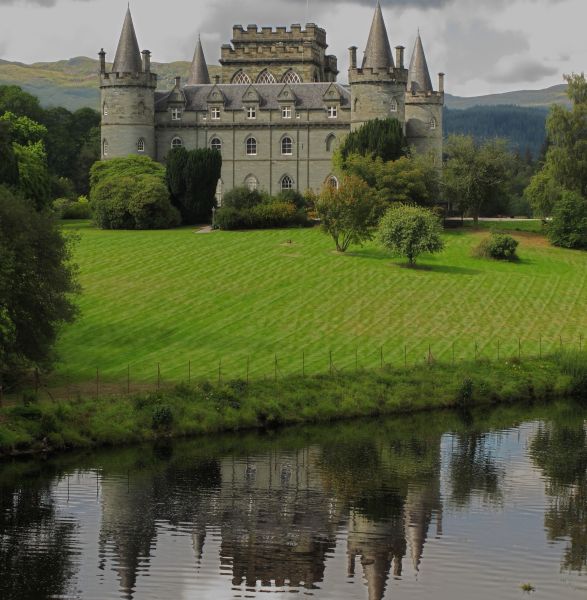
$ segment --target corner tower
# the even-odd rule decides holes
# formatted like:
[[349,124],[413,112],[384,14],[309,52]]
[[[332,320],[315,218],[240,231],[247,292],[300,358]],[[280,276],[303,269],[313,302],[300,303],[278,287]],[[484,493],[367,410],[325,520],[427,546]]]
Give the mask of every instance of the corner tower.
[[434,91],[421,38],[419,31],[411,60],[405,101],[406,127],[406,134],[410,145],[420,154],[432,154],[436,165],[440,167],[442,163],[443,145],[443,117],[444,95],[444,73],[439,73],[439,86],[438,91]]
[[357,66],[357,47],[349,48],[350,54],[349,81],[351,89],[351,129],[356,129],[368,121],[377,118],[397,118],[403,125],[405,121],[405,102],[408,71],[404,67],[404,49],[401,45],[396,48],[396,63],[395,65],[380,4],[378,1],[361,67]]
[[140,52],[130,10],[128,8],[111,73],[106,70],[106,54],[103,49],[99,54],[100,59],[101,121],[101,158],[105,159],[128,156],[132,154],[145,155],[156,159],[154,108],[155,89],[157,85],[157,76],[151,72],[149,50]]

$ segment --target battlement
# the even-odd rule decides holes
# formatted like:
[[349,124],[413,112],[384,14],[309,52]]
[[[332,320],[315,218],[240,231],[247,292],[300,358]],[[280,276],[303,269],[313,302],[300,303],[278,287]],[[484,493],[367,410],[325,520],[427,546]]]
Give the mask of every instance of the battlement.
[[233,35],[232,44],[238,46],[241,44],[270,44],[278,42],[285,43],[300,43],[305,41],[315,43],[323,48],[327,48],[326,39],[326,31],[312,23],[307,23],[304,29],[300,24],[292,24],[289,29],[283,26],[277,27],[260,27],[255,24],[250,24],[245,28],[241,25],[237,25],[233,26]]
[[409,90],[406,94],[406,104],[417,105],[417,104],[428,105],[435,104],[440,106],[444,105],[444,92],[433,91],[431,92],[409,92]]
[[349,84],[364,83],[379,83],[383,82],[406,85],[407,85],[409,71],[404,68],[392,68],[384,71],[371,68],[363,68],[349,68]]
[[100,87],[147,87],[155,89],[157,86],[157,75],[151,72],[131,73],[105,72],[100,74]]

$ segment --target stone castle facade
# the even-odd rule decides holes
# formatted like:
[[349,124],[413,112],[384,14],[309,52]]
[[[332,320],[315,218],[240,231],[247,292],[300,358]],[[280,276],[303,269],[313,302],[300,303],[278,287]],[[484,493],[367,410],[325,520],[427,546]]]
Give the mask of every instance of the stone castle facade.
[[409,69],[404,65],[404,47],[396,46],[394,58],[379,3],[376,9],[362,63],[357,63],[357,47],[350,47],[349,86],[337,84],[337,57],[327,54],[326,31],[313,24],[280,27],[234,26],[232,42],[221,47],[221,75],[211,82],[200,40],[197,45],[187,83],[176,77],[174,89],[166,92],[156,92],[157,77],[151,70],[149,50],[140,51],[130,11],[127,12],[112,71],[106,70],[106,52],[100,51],[100,76],[102,123],[102,159],[134,154],[145,155],[162,162],[172,148],[184,146],[189,149],[209,147],[220,150],[223,159],[222,176],[218,191],[219,201],[224,191],[243,185],[276,194],[283,189],[318,190],[325,184],[338,185],[332,169],[332,154],[344,136],[370,119],[395,117],[402,123],[409,143],[416,152],[429,154],[441,165],[443,136],[444,74],[439,74],[438,91],[433,89],[421,38],[418,34]]

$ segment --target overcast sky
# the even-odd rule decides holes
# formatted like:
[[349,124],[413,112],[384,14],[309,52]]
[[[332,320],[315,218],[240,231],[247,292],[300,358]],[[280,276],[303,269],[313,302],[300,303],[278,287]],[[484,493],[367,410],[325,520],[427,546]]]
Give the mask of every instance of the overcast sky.
[[[537,89],[561,83],[563,73],[584,71],[587,64],[587,44],[585,40],[585,23],[587,19],[587,0],[383,0],[382,4],[392,46],[407,45],[410,55],[418,26],[421,31],[433,80],[438,70],[447,72],[447,90],[455,94],[468,96],[521,89]],[[233,24],[283,25],[311,20],[327,30],[330,52],[338,56],[341,82],[346,82],[348,46],[355,45],[364,50],[375,4],[375,0],[310,0],[308,13],[307,0],[132,0],[131,6],[140,46],[152,51],[154,61],[190,60],[198,31],[202,34],[207,62],[217,64],[221,44],[229,41]],[[0,0],[0,58],[24,62],[51,61],[83,55],[94,57],[103,45],[112,61],[128,0]]]

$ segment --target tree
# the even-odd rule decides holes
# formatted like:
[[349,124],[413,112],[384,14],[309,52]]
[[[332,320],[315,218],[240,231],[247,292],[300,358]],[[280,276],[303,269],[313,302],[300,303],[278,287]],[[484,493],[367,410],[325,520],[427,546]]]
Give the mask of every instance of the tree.
[[479,144],[470,136],[450,136],[445,151],[448,158],[444,171],[444,179],[445,191],[449,201],[463,214],[470,214],[477,224],[483,206],[507,194],[508,172],[508,165],[512,158],[508,151],[504,140],[492,140]]
[[583,197],[577,192],[573,191],[563,190],[553,209],[553,216],[552,220],[549,224],[548,233],[549,238],[554,245],[567,248],[582,249],[587,249],[587,203]]
[[357,154],[381,159],[385,162],[398,159],[408,154],[408,144],[401,124],[397,119],[390,118],[386,119],[375,119],[369,121],[345,137],[338,150],[336,159],[343,171],[348,155]]
[[317,201],[316,208],[323,231],[331,235],[339,252],[345,252],[351,244],[360,244],[372,238],[372,232],[376,219],[377,200],[373,191],[365,181],[355,175],[342,177],[338,188],[328,185],[324,187]]
[[438,200],[440,189],[440,180],[439,171],[428,156],[402,157],[396,160],[386,162],[379,158],[357,154],[351,154],[346,159],[344,173],[359,176],[377,191],[377,196],[381,203],[383,212],[394,202],[425,205],[432,205]]
[[4,187],[0,187],[0,383],[11,380],[24,370],[34,365],[49,367],[54,358],[53,347],[61,326],[73,320],[77,311],[71,297],[79,290],[75,278],[76,271],[71,262],[71,245],[63,236],[51,213],[47,211],[37,211],[30,201]]
[[19,176],[19,187],[25,196],[34,202],[37,208],[40,209],[47,206],[51,200],[51,193],[52,185],[51,176],[47,167],[46,155],[43,143],[39,141],[34,144],[23,145],[17,144],[13,144],[15,154],[18,160]]
[[168,158],[166,179],[173,203],[181,213],[183,224],[193,224],[210,221],[216,201],[215,195],[218,183],[221,176],[222,160],[220,152],[210,149],[199,149],[188,151],[182,148],[171,152]]
[[130,156],[125,158],[121,158],[95,163],[91,170],[91,204],[97,224],[104,229],[161,229],[178,226],[180,220],[179,213],[171,204],[169,194],[165,180],[165,168],[148,157]]
[[536,215],[543,217],[547,217],[551,216],[553,209],[561,198],[562,188],[557,182],[553,176],[550,168],[544,168],[533,176],[524,192],[524,197],[529,203]]
[[18,161],[14,151],[11,132],[12,126],[9,122],[0,121],[0,185],[4,184],[9,185],[18,185],[19,179]]
[[7,112],[12,112],[19,116],[25,116],[35,121],[39,122],[43,114],[43,110],[39,102],[38,98],[24,91],[20,87],[13,85],[0,85],[0,114]]
[[418,256],[424,253],[436,253],[442,251],[444,247],[444,243],[441,238],[442,231],[439,219],[428,209],[412,205],[399,205],[391,208],[386,212],[379,225],[378,237],[381,244],[397,256],[406,257],[410,265],[414,265]]

